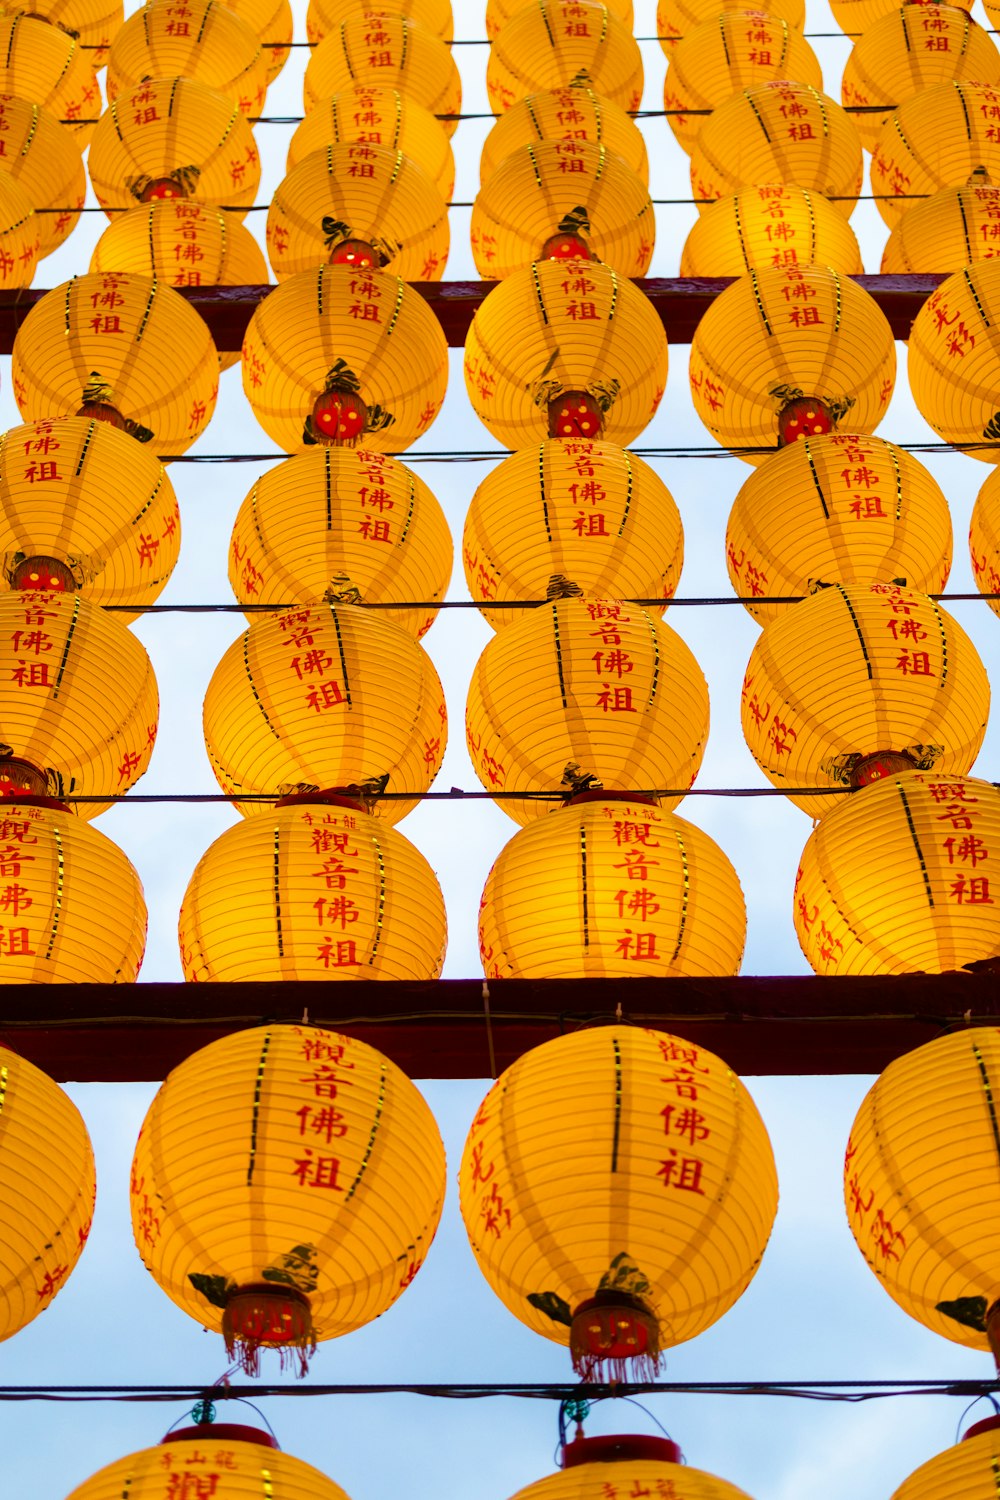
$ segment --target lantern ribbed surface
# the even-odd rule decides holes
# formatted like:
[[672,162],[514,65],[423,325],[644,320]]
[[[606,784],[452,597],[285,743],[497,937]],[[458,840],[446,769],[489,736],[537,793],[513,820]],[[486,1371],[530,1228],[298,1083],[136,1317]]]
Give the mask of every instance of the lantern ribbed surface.
[[741,276],[753,268],[802,266],[813,263],[831,267],[844,274],[861,274],[864,269],[857,237],[847,220],[822,195],[790,184],[764,184],[745,188],[710,205],[690,229],[681,254],[680,276]]
[[[751,1500],[745,1492],[723,1480],[680,1463],[668,1463],[637,1457],[604,1462],[589,1460],[566,1468],[520,1490],[511,1500],[610,1500],[630,1495],[658,1497],[662,1500]],[[572,1454],[573,1444],[566,1452]]]
[[34,222],[39,241],[39,257],[45,257],[62,244],[77,223],[86,197],[86,174],[77,141],[66,129],[37,105],[8,94],[0,94],[0,170],[22,188],[35,209],[52,208],[60,212],[37,213]]
[[293,36],[293,16],[290,0],[230,0],[228,8],[236,13],[249,27],[263,45],[268,83],[274,80],[282,70],[288,57]]
[[501,115],[486,137],[480,156],[480,182],[485,185],[507,156],[521,147],[543,141],[580,140],[603,146],[621,158],[648,186],[649,166],[645,140],[637,124],[620,106],[601,96],[586,84],[578,83],[565,88],[535,93],[520,100]]
[[853,281],[826,266],[754,269],[718,295],[702,317],[692,341],[688,375],[695,409],[708,430],[726,447],[766,450],[738,454],[754,465],[764,463],[779,443],[782,413],[790,403],[816,400],[822,409],[813,424],[811,409],[803,411],[803,436],[841,422],[858,432],[872,431],[886,412],[894,383],[896,364],[892,329],[874,299]]
[[[487,0],[485,19],[486,36],[491,42],[505,24],[523,8],[523,0]],[[612,0],[607,9],[620,19],[629,32],[634,31],[634,12],[632,0]]]
[[88,170],[98,202],[107,210],[135,207],[146,193],[168,194],[224,206],[242,218],[255,199],[260,180],[260,163],[252,129],[234,102],[194,79],[170,78],[144,82],[132,93],[111,102],[97,129],[88,154]]
[[[680,41],[699,25],[726,10],[746,10],[745,0],[657,0],[656,15],[657,39],[669,59]],[[805,22],[805,0],[768,0],[766,9],[770,16],[782,19],[802,32]]]
[[476,488],[464,525],[462,552],[468,589],[495,630],[523,620],[524,611],[489,607],[511,601],[536,601],[545,597],[551,584],[572,583],[592,598],[663,599],[665,604],[653,612],[661,615],[679,580],[683,559],[683,532],[680,514],[663,480],[644,460],[611,443],[555,439],[513,454],[494,467]]
[[[970,638],[954,619],[925,594],[882,584],[868,589],[837,584],[788,609],[766,627],[750,657],[743,687],[741,719],[746,742],[765,775],[779,788],[850,786],[852,770],[862,758],[886,752],[909,753],[917,767],[945,776],[969,772],[983,740],[991,697],[985,668]],[[841,803],[838,795],[789,795],[792,802],[816,818]]]
[[820,583],[890,584],[902,579],[912,588],[931,594],[944,591],[952,559],[952,530],[948,501],[930,472],[912,455],[888,442],[862,434],[838,433],[795,441],[754,472],[739,490],[726,529],[726,562],[734,591],[744,598],[746,609],[763,624],[792,606],[755,602],[754,597],[802,597]]
[[320,101],[308,112],[291,137],[288,149],[286,169],[289,173],[307,156],[332,144],[356,142],[369,144],[390,151],[399,151],[416,163],[430,176],[442,198],[447,202],[452,196],[455,174],[454,154],[448,134],[433,114],[415,100],[393,88],[359,85]]
[[1000,1467],[1000,1434],[987,1418],[987,1423],[975,1424],[988,1430],[970,1430],[958,1444],[935,1456],[912,1473],[892,1495],[891,1500],[992,1500],[996,1490],[996,1477]]
[[80,417],[7,429],[0,437],[0,588],[10,588],[12,571],[29,558],[53,558],[68,565],[83,596],[98,605],[135,606],[115,613],[122,625],[140,616],[142,606],[155,601],[170,578],[179,553],[181,527],[176,495],[161,463],[148,448],[106,423]]
[[480,1107],[465,1144],[459,1175],[460,1208],[479,1268],[503,1303],[528,1327],[560,1344],[570,1342],[565,1319],[604,1289],[630,1293],[658,1323],[660,1348],[672,1347],[701,1333],[731,1307],[748,1285],[764,1252],[777,1206],[777,1184],[770,1140],[749,1094],[734,1073],[715,1055],[676,1036],[618,1024],[602,1025],[555,1039],[524,1054],[500,1076]]
[[454,26],[451,0],[377,0],[368,5],[359,6],[356,0],[309,0],[306,18],[306,34],[310,42],[317,43],[343,22],[357,16],[359,10],[382,15],[398,15],[416,21],[446,42],[452,41]]
[[111,40],[124,22],[123,0],[31,0],[31,14],[36,18],[42,19],[76,37],[92,70],[96,72],[106,64]]
[[[900,7],[900,0],[830,0],[831,12],[836,23],[848,36],[859,36],[865,33],[887,15],[894,14]],[[972,0],[964,4],[959,0],[955,0],[956,4],[967,11],[972,9]]]
[[[229,647],[211,678],[204,703],[204,727],[209,759],[225,792],[280,795],[301,790],[341,788],[387,778],[386,791],[416,794],[412,798],[382,801],[378,814],[392,824],[410,812],[439,770],[447,739],[447,719],[441,684],[429,656],[412,637],[377,614],[355,607],[319,603],[258,621]],[[236,804],[246,814],[267,814],[266,803]]]
[[668,359],[666,333],[648,299],[626,278],[597,262],[545,262],[513,274],[487,294],[475,315],[465,343],[465,375],[467,391],[476,414],[500,444],[515,450],[544,440],[549,434],[548,405],[567,393],[586,391],[595,397],[604,414],[604,434],[586,430],[582,417],[579,437],[604,439],[623,445],[632,441],[653,418],[666,384]]
[[370,980],[422,981],[438,979],[444,959],[447,929],[443,896],[432,868],[418,849],[398,831],[359,807],[328,805],[311,801],[275,809],[228,829],[202,856],[189,882],[181,906],[178,934],[185,980],[220,982]]
[[[162,1444],[129,1455],[102,1468],[71,1493],[67,1500],[119,1500],[123,1494],[141,1500],[173,1500],[187,1489],[190,1500],[199,1500],[198,1493],[186,1481],[194,1479],[211,1500],[256,1500],[263,1495],[270,1500],[349,1500],[342,1488],[312,1466],[257,1440],[252,1429],[221,1424],[170,1432]],[[185,1452],[185,1439],[191,1442],[194,1453]],[[247,1441],[241,1437],[246,1433],[254,1434]]]
[[41,239],[40,220],[45,216],[36,213],[26,188],[8,173],[0,170],[0,290],[14,290],[31,285],[39,257]]
[[[672,50],[664,83],[663,102],[665,111],[713,110],[739,91],[774,79],[791,80],[822,90],[822,71],[814,50],[797,29],[788,22],[761,9],[726,10],[694,27]],[[702,114],[669,113],[666,120],[679,144],[690,153],[707,117]]]
[[95,1192],[95,1165],[92,1147],[82,1116],[67,1094],[43,1071],[0,1044],[0,1084],[3,1102],[3,1127],[0,1131],[0,1341],[11,1337],[46,1309],[77,1263],[91,1226]]
[[451,241],[447,205],[428,173],[399,150],[391,151],[366,143],[331,144],[303,158],[280,183],[272,198],[267,216],[266,237],[268,256],[278,281],[330,262],[346,240],[363,240],[376,251],[375,265],[407,280],[436,281],[443,277]]
[[943,439],[985,463],[1000,463],[1000,334],[995,323],[1000,314],[1000,262],[989,260],[975,263],[951,274],[924,302],[912,324],[908,347],[908,374],[912,396],[922,416]]
[[737,874],[720,848],[701,829],[645,800],[594,793],[593,798],[538,819],[517,832],[493,863],[483,892],[479,916],[480,956],[487,978],[612,978],[735,975],[739,971],[746,934],[745,902]]
[[259,304],[249,324],[243,346],[243,389],[259,424],[286,452],[296,452],[307,440],[304,433],[318,397],[333,387],[357,392],[368,409],[361,431],[351,434],[370,448],[397,451],[407,448],[431,426],[443,402],[448,380],[448,349],[442,328],[430,307],[415,289],[388,272],[356,271],[347,266],[326,266],[289,278]]
[[108,59],[107,89],[109,101],[138,92],[144,80],[182,78],[198,80],[234,102],[245,117],[262,114],[267,92],[268,60],[253,29],[230,8],[214,0],[151,0],[133,13],[113,38]]
[[988,1207],[995,1193],[997,1162],[995,1103],[1000,1082],[1000,1033],[995,1027],[968,1027],[934,1040],[895,1060],[885,1069],[866,1096],[852,1127],[845,1158],[844,1181],[848,1222],[864,1258],[892,1299],[927,1328],[965,1346],[984,1350],[989,1347],[982,1321],[1000,1286],[1000,1236]]
[[479,191],[472,210],[470,232],[473,256],[479,274],[486,279],[500,279],[541,259],[546,242],[561,233],[569,255],[581,237],[596,260],[610,266],[624,276],[641,277],[647,272],[655,244],[655,215],[646,185],[616,154],[604,146],[576,140],[544,141],[519,147],[498,165]]
[[[746,89],[720,104],[704,123],[691,154],[691,182],[695,200],[714,200],[762,183],[790,183],[828,197],[835,208],[848,219],[853,211],[863,182],[863,146],[853,119],[831,98],[809,86],[795,82],[777,81]],[[706,203],[698,202],[699,212],[705,212]]]
[[[396,89],[415,100],[435,116],[456,116],[461,112],[462,88],[460,73],[447,43],[419,22],[398,15],[354,14],[339,23],[312,51],[304,75],[304,106],[307,113],[320,101],[345,90],[367,85]],[[440,120],[449,137],[454,134],[458,122],[454,117]]]
[[[520,794],[500,801],[501,809],[523,826],[559,806],[551,794],[579,792],[588,784],[618,791],[662,789],[661,807],[675,808],[698,773],[708,732],[709,710],[708,689],[696,658],[679,635],[646,611],[618,602],[565,599],[532,610],[524,621],[501,630],[485,648],[473,672],[467,701],[466,734],[471,762],[487,791]],[[550,793],[549,799],[526,794]]]
[[57,122],[70,122],[63,127],[70,132],[81,149],[89,142],[102,111],[101,91],[89,60],[90,55],[77,40],[59,27],[27,14],[0,16],[0,94],[8,94],[40,106]]
[[498,115],[520,100],[536,92],[564,89],[582,74],[595,92],[629,112],[640,108],[644,78],[641,52],[629,28],[608,6],[589,0],[539,0],[517,9],[492,40],[485,72],[491,110]]
[[112,407],[127,421],[137,425],[139,441],[154,441],[156,453],[181,454],[202,434],[214,411],[218,386],[218,355],[206,324],[185,299],[163,282],[125,273],[89,273],[49,291],[33,307],[18,330],[13,346],[12,381],[17,406],[27,422],[74,415],[90,402]]
[[[285,1292],[307,1301],[314,1340],[323,1341],[348,1333],[383,1313],[413,1279],[434,1236],[445,1192],[445,1155],[437,1127],[423,1096],[399,1068],[375,1049],[348,1036],[311,1026],[272,1025],[243,1030],[200,1049],[171,1072],[147,1112],[133,1159],[131,1193],[133,1231],[144,1264],[170,1299],[202,1325],[218,1332],[235,1290],[265,1288],[280,1305]],[[263,1336],[263,1348],[280,1341]]]
[[954,272],[974,261],[1000,256],[1000,187],[989,185],[967,185],[942,189],[927,199],[913,204],[891,231],[883,252],[880,269],[883,274],[909,273],[933,271]]
[[[971,515],[969,535],[969,547],[972,569],[977,588],[984,594],[1000,593],[1000,470],[992,469],[978,494]],[[1000,615],[1000,599],[992,599],[987,602],[994,613]]]
[[435,604],[444,597],[452,571],[453,545],[447,519],[433,493],[419,476],[392,457],[366,449],[320,447],[289,459],[263,473],[238,510],[229,549],[229,581],[241,605],[311,604],[327,595],[348,598],[356,592],[363,603],[432,601],[430,608],[394,609],[381,617],[415,636],[422,636],[437,616]]
[[900,103],[881,130],[874,145],[870,173],[871,186],[879,214],[891,229],[923,197],[935,194],[944,187],[966,184],[977,169],[983,168],[1000,182],[1000,138],[996,126],[1000,105],[1000,89],[985,83],[954,81],[932,87]]
[[990,890],[989,848],[1000,848],[1000,793],[990,783],[954,775],[941,778],[930,771],[889,775],[840,800],[814,830],[803,850],[795,885],[794,922],[801,947],[811,967],[820,975],[941,974],[996,955],[1000,947],[1000,909]]

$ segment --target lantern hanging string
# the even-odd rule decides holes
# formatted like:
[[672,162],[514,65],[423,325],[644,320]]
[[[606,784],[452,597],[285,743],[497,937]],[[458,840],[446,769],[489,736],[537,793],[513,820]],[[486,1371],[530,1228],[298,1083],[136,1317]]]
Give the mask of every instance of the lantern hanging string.
[[[255,603],[213,604],[180,603],[174,604],[109,604],[101,606],[105,613],[121,612],[151,614],[161,613],[218,614],[275,614],[301,607],[301,602],[290,601],[286,603],[268,604]],[[376,611],[481,609],[522,611],[540,608],[551,601],[545,599],[519,600],[408,600],[362,602],[357,607]],[[714,607],[751,604],[758,605],[772,604],[789,605],[802,602],[809,595],[741,596],[734,595],[722,597],[625,598],[617,601],[640,608],[654,608],[663,605],[687,607]],[[937,602],[985,602],[1000,600],[1000,593],[958,592],[927,595]]]

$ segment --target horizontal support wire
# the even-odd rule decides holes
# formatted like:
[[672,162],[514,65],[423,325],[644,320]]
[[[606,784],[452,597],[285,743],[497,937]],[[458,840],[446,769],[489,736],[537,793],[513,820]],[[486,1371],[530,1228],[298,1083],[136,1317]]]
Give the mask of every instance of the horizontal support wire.
[[[481,600],[427,600],[351,602],[349,607],[380,611],[423,610],[533,610],[558,601],[546,599],[501,601]],[[265,604],[114,604],[100,606],[106,612],[139,612],[143,614],[192,613],[253,613],[270,614],[311,607],[295,601],[287,603]],[[688,597],[666,597],[618,599],[614,601],[642,608],[652,608],[661,606],[716,607],[734,605],[797,604],[813,595],[764,596]],[[986,602],[1000,600],[1000,593],[969,592],[926,594],[936,602]],[[349,601],[333,600],[332,604],[347,604]]]
[[[847,784],[818,787],[730,787],[592,788],[601,795],[614,798],[686,798],[699,796],[738,798],[783,797],[823,797],[853,794],[854,789]],[[71,804],[214,803],[274,804],[283,800],[287,793],[129,793],[60,794],[55,800]],[[423,802],[484,800],[493,802],[526,801],[565,803],[578,794],[563,788],[540,790],[508,791],[469,790],[453,787],[448,791],[386,791],[379,794],[377,801],[419,801]],[[350,795],[351,787],[328,790]],[[988,783],[999,789],[1000,783]]]

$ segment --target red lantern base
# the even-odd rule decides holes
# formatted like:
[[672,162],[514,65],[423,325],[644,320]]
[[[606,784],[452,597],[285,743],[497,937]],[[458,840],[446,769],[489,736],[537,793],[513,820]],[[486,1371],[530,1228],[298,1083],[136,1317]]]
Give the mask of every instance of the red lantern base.
[[203,1443],[209,1440],[224,1443],[232,1441],[251,1443],[277,1450],[278,1446],[277,1441],[272,1434],[242,1424],[226,1423],[207,1423],[174,1430],[166,1434],[161,1441],[162,1444],[191,1441]]
[[117,408],[103,401],[85,400],[81,407],[74,415],[104,422],[122,431],[128,432],[129,427],[127,420]]
[[151,180],[143,189],[140,198],[140,202],[145,203],[179,199],[187,196],[182,181],[178,178],[163,177]]
[[853,790],[860,789],[882,779],[917,769],[914,760],[904,752],[884,751],[861,757],[851,769],[850,783]]
[[364,432],[368,414],[366,403],[356,392],[336,385],[319,395],[315,400],[311,416],[310,429],[314,442],[328,446],[353,446]]
[[639,1434],[578,1437],[562,1449],[562,1468],[569,1468],[593,1463],[647,1461],[670,1463],[683,1463],[683,1455],[679,1445],[669,1438]]
[[539,259],[544,260],[552,259],[557,261],[576,260],[590,261],[594,259],[591,249],[583,236],[576,232],[561,232],[547,238],[542,247]]
[[62,560],[46,555],[25,557],[11,569],[10,576],[12,587],[17,590],[47,592],[77,592],[78,583],[70,567]]
[[778,444],[781,448],[805,437],[824,435],[833,431],[836,425],[833,414],[825,403],[813,397],[798,397],[787,402],[778,415],[779,433]]
[[624,1292],[604,1290],[579,1306],[573,1315],[570,1334],[570,1348],[574,1370],[586,1381],[651,1380],[659,1371],[660,1356],[658,1320],[644,1303]]
[[12,756],[1,756],[0,761],[0,798],[7,800],[36,800],[65,810],[65,805],[48,797],[48,778],[44,770],[25,760]]
[[228,1356],[237,1361],[241,1370],[252,1378],[260,1375],[260,1349],[265,1348],[278,1350],[281,1370],[297,1365],[300,1377],[307,1374],[309,1359],[317,1347],[308,1298],[295,1288],[268,1283],[238,1287],[228,1298],[222,1315],[222,1330]]
[[380,269],[383,263],[382,258],[370,243],[359,239],[346,239],[339,242],[331,251],[329,257],[329,265],[347,266],[353,269]]
[[596,398],[588,391],[568,391],[548,403],[548,431],[550,438],[577,438],[600,439],[604,426],[604,415]]

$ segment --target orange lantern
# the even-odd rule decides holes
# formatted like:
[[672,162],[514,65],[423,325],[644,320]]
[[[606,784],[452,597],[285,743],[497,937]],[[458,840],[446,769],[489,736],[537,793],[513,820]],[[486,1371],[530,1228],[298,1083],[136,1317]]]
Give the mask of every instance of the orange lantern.
[[1000,342],[995,321],[1000,311],[1000,263],[986,259],[951,274],[924,303],[913,322],[908,347],[908,372],[912,396],[922,415],[944,440],[986,463],[1000,463]]
[[91,69],[96,72],[106,64],[111,40],[124,22],[123,0],[16,0],[4,6],[8,14],[26,14],[36,19],[41,19],[62,30],[77,40]]
[[977,260],[995,258],[1000,252],[1000,187],[992,186],[984,172],[973,174],[968,185],[945,188],[909,208],[890,233],[882,256],[881,269],[883,274],[935,271],[953,272]]
[[293,16],[290,0],[229,0],[228,8],[236,13],[248,26],[262,44],[267,70],[268,85],[280,74],[288,58],[293,36]]
[[[835,23],[849,36],[861,36],[885,16],[896,12],[900,7],[900,0],[830,0],[830,7]],[[973,0],[954,0],[962,9],[971,10]],[[934,4],[940,0],[933,0]]]
[[449,137],[442,125],[424,106],[395,89],[376,86],[359,85],[321,101],[306,115],[293,134],[288,148],[287,169],[289,173],[307,156],[332,144],[353,143],[369,144],[390,151],[400,151],[425,170],[446,202],[451,199],[455,175],[454,156]]
[[527,96],[540,91],[565,89],[576,80],[586,81],[597,93],[631,112],[640,108],[644,81],[642,57],[637,43],[625,23],[607,6],[592,0],[540,0],[517,10],[492,40],[486,74],[488,96],[494,113],[499,114]]
[[246,117],[260,115],[267,95],[268,60],[254,31],[235,11],[215,0],[150,0],[130,17],[113,38],[108,60],[107,86],[109,101],[134,94],[150,78],[163,80],[181,77],[197,80],[231,100]]
[[40,220],[43,216],[37,214],[25,188],[10,174],[0,171],[0,290],[14,290],[31,285],[40,252]]
[[721,1479],[686,1465],[678,1445],[668,1438],[629,1434],[589,1438],[578,1436],[561,1449],[560,1471],[519,1491],[513,1500],[608,1500],[613,1493],[656,1496],[671,1500],[751,1500],[745,1492]]
[[1000,140],[995,123],[1000,113],[1000,89],[985,83],[953,81],[926,90],[902,102],[885,123],[874,145],[870,176],[878,212],[891,229],[918,200],[931,196],[944,187],[966,184],[972,174],[982,169],[1000,180]]
[[401,16],[416,21],[449,44],[452,40],[454,30],[451,0],[366,0],[360,7],[356,0],[309,0],[306,21],[306,31],[309,42],[315,44],[321,41],[344,21],[354,18],[360,10],[367,14],[383,16]]
[[450,50],[443,40],[415,20],[396,15],[356,13],[344,20],[313,50],[304,76],[304,105],[307,113],[321,100],[353,88],[370,85],[399,90],[439,117],[449,137],[455,132],[462,99],[461,77]]
[[[729,9],[746,10],[745,0],[657,0],[656,19],[657,39],[669,59],[679,42],[700,24]],[[767,0],[767,14],[787,22],[801,32],[805,23],[805,0]]]
[[[485,22],[487,38],[492,41],[506,23],[523,8],[522,0],[487,0]],[[612,0],[607,9],[621,20],[626,29],[630,32],[634,29],[634,14],[632,0]]]
[[23,99],[0,94],[0,173],[9,177],[22,188],[35,210],[50,209],[58,211],[37,213],[34,223],[39,242],[38,257],[45,257],[63,243],[77,223],[86,197],[86,176],[78,144],[72,135],[43,110]]
[[[969,547],[974,579],[982,594],[1000,594],[1000,470],[994,468],[979,491],[972,513],[969,534]],[[1000,616],[1000,599],[989,599],[989,608]]]
[[81,148],[89,142],[102,109],[100,88],[86,53],[77,39],[59,28],[29,14],[0,15],[0,93],[13,95],[39,106],[73,134]]
[[282,181],[272,198],[267,218],[266,239],[270,262],[279,281],[327,263],[365,269],[386,267],[405,280],[440,280],[444,273],[450,241],[447,205],[422,167],[397,150],[391,151],[366,143],[331,144],[304,158]]
[[964,1433],[961,1442],[934,1457],[914,1471],[893,1494],[890,1500],[990,1500],[989,1489],[1000,1467],[1000,1417],[994,1416],[975,1423]]
[[858,240],[845,216],[819,194],[790,184],[764,184],[744,187],[740,192],[712,203],[699,216],[688,235],[681,254],[680,271],[681,276],[740,276],[752,269],[820,264],[852,276],[864,272]]
[[383,603],[423,602],[426,607],[386,611],[382,618],[420,638],[437,617],[436,602],[444,597],[451,574],[453,550],[447,519],[432,492],[415,473],[393,458],[366,448],[334,448],[323,446],[289,459],[262,474],[237,513],[230,544],[229,581],[241,605],[281,607],[326,599],[332,602]]
[[486,138],[480,155],[480,180],[484,186],[502,162],[518,148],[542,141],[581,140],[604,146],[620,158],[648,185],[649,167],[645,141],[637,123],[618,105],[596,93],[587,83],[573,82],[567,87],[529,95],[512,105],[497,121]]

